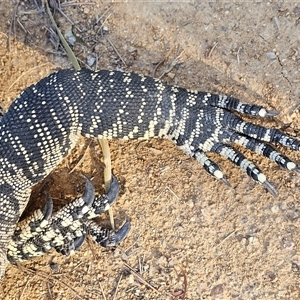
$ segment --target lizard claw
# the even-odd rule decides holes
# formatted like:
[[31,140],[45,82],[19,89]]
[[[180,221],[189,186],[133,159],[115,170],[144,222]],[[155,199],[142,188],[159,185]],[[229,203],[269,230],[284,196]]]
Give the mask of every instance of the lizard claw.
[[89,229],[89,233],[96,242],[103,247],[111,247],[115,246],[124,240],[128,233],[129,233],[130,227],[130,222],[128,218],[126,218],[126,221],[122,227],[116,232],[112,231],[114,230],[109,230],[103,229],[99,227],[98,228],[91,225]]

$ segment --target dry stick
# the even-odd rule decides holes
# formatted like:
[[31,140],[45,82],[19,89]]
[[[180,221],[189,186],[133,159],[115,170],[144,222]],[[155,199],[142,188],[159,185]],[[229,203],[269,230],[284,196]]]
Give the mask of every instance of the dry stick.
[[122,278],[122,272],[121,274],[118,281],[115,291],[114,295],[113,296],[112,300],[115,300],[118,290],[118,288]]
[[155,77],[157,69],[167,60],[174,49],[175,46],[171,48],[167,53],[163,59],[157,63],[153,71],[152,76],[153,77]]
[[26,35],[29,35],[27,34],[31,35],[31,32],[23,26],[23,25],[19,19],[17,19],[17,22],[22,30],[23,30]]
[[207,58],[211,58],[209,57],[213,54],[212,53],[218,44],[218,42],[215,42],[208,54],[207,57]]
[[27,273],[36,275],[37,276],[41,279],[46,281],[47,282],[51,281],[52,280],[57,283],[58,283],[72,291],[75,295],[77,297],[80,299],[84,300],[85,298],[80,295],[79,294],[77,291],[67,284],[60,279],[57,279],[52,276],[53,275],[44,274],[40,272],[31,270],[26,268],[24,268],[23,271]]
[[99,284],[102,294],[102,295],[104,299],[105,300],[106,300],[106,298],[102,285],[100,281],[99,280]]
[[228,239],[233,235],[235,234],[237,230],[236,229],[234,230],[225,237],[220,243],[215,246],[215,247],[219,247],[221,245]]
[[182,297],[184,299],[186,299],[187,289],[187,284],[188,286],[186,273],[184,269],[181,269],[181,274],[183,277],[183,281],[184,289]]
[[[150,284],[140,275],[129,265],[126,263],[124,263],[124,264],[134,276],[135,276],[144,284],[151,289],[157,293],[161,295],[162,293]],[[165,293],[173,298],[174,298],[174,295],[170,294],[172,293],[166,292]]]
[[158,77],[160,79],[165,75],[169,73],[178,63],[180,63],[181,58],[183,53],[184,53],[185,50],[181,50],[183,51],[172,61],[170,66],[168,67],[170,68],[165,69],[162,74]]
[[53,17],[48,4],[47,0],[44,1],[47,11],[47,13],[55,29],[56,30],[61,41],[63,46],[67,53],[69,58],[71,61],[73,65],[73,66],[76,70],[80,70],[80,66],[72,50],[69,46],[58,27]]
[[7,44],[7,48],[10,53],[11,49],[11,42],[10,37],[12,33],[12,28],[14,32],[14,36],[16,33],[16,29],[15,31],[16,27],[15,29],[16,18],[18,7],[20,1],[18,1],[14,9],[13,10],[13,15],[12,15],[10,24],[8,37]]
[[87,152],[91,144],[91,141],[90,141],[85,150],[84,151],[84,152],[79,160],[75,165],[69,172],[70,175],[81,163],[82,163]]
[[126,63],[116,48],[110,40],[108,37],[107,40],[117,55],[121,60],[126,67],[127,67],[127,64]]
[[[110,187],[112,174],[111,173],[111,159],[108,142],[106,139],[98,139],[98,140],[103,152],[103,161],[105,166],[104,173],[105,190],[106,192],[107,193]],[[115,230],[115,226],[112,209],[111,208],[108,210],[111,224],[113,230]]]
[[28,286],[30,281],[33,281],[34,278],[38,276],[36,275],[34,275],[34,276],[30,278],[27,280],[25,285],[20,295],[19,300],[22,300],[23,298],[23,294],[24,296],[25,290],[26,290]]
[[159,67],[164,63],[166,59],[164,58],[158,62],[155,67],[152,74],[152,77],[156,77],[156,72]]
[[50,283],[48,282],[46,283],[48,291],[48,296],[49,300],[53,300],[52,294],[51,291]]
[[99,258],[98,254],[96,253],[93,239],[88,235],[87,238],[87,242],[92,253],[93,258],[94,260],[98,260]]
[[237,53],[237,60],[238,66],[240,64],[240,60],[239,53],[242,48],[243,47],[239,47]]
[[[110,13],[105,19],[102,23],[101,21],[101,25],[100,28],[96,31],[99,32],[100,31],[102,39],[103,37],[103,33],[102,28],[104,27],[105,23],[111,15]],[[98,23],[100,21],[100,17],[99,19]],[[112,43],[110,42],[112,46],[113,47]],[[127,66],[126,63],[125,65]]]
[[[90,289],[89,288],[88,293],[99,295],[102,295],[104,300],[105,300],[107,299],[104,293],[103,294],[103,289],[100,291],[96,289]],[[101,283],[99,281],[99,283],[101,287]]]
[[68,17],[60,8],[56,9],[64,16],[69,23],[73,26],[80,32],[82,32],[82,30]]
[[44,6],[42,1],[41,6],[42,4],[41,8],[38,2],[36,1],[38,0],[34,0],[36,6],[38,11],[38,13],[43,14],[44,10]]
[[[111,5],[110,8],[109,6],[107,10],[106,8],[106,10],[101,16],[96,19],[96,23],[98,23],[104,16],[111,8]],[[104,21],[101,23],[105,23],[108,18],[107,16]]]
[[[111,174],[111,163],[109,146],[107,140],[103,139],[99,139],[99,142],[102,148],[104,163],[105,163],[104,176],[105,187],[106,193],[109,189],[112,175]],[[45,1],[47,12],[52,23],[55,28],[64,47],[73,65],[76,70],[80,70],[80,66],[77,60],[75,55],[63,36],[60,31],[53,17],[51,12],[47,1]],[[109,208],[109,213],[111,225],[113,229],[115,228],[113,219],[113,215],[112,208]]]

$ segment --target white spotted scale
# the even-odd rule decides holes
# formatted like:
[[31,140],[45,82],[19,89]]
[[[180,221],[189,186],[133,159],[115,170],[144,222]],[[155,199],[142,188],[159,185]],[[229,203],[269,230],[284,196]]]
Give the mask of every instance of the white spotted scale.
[[[277,115],[278,111],[268,110],[261,106],[242,103],[238,100],[228,96],[212,94],[168,85],[157,79],[132,73],[104,70],[96,72],[83,69],[79,71],[69,70],[62,70],[52,74],[26,89],[13,103],[0,122],[0,163],[1,167],[0,190],[2,208],[0,212],[0,277],[5,273],[7,249],[17,222],[29,198],[32,186],[47,176],[72,149],[80,136],[113,139],[148,139],[153,137],[169,138],[185,152],[195,158],[208,173],[228,184],[220,168],[207,155],[210,151],[224,156],[247,173],[251,178],[260,183],[273,195],[277,193],[275,189],[256,165],[234,148],[234,144],[238,144],[272,160],[284,168],[300,172],[295,163],[275,149],[271,144],[280,144],[299,151],[300,142],[278,130],[246,122],[233,112],[258,117],[272,117]],[[35,253],[35,246],[30,246],[28,252]],[[67,217],[63,222],[71,223]]]

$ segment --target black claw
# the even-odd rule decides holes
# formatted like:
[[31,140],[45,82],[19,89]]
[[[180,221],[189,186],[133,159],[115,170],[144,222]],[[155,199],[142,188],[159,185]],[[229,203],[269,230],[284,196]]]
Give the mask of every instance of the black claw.
[[84,192],[82,196],[83,201],[89,206],[93,203],[95,195],[95,190],[94,186],[90,180],[87,177],[83,176],[85,179],[86,180]]
[[86,239],[86,234],[83,234],[83,235],[74,239],[74,251],[75,251],[79,250],[85,241]]
[[265,188],[273,195],[271,196],[277,197],[278,195],[277,191],[273,185],[268,181],[267,180],[263,183],[262,183]]
[[115,233],[115,240],[116,244],[118,244],[123,241],[126,237],[130,230],[130,226],[131,227],[129,218],[126,217],[126,221],[124,225]]
[[294,171],[298,173],[300,173],[300,169],[297,165],[294,169],[291,170]]
[[266,113],[265,117],[266,116],[267,117],[271,117],[276,116],[280,114],[280,112],[276,110],[267,110]]
[[102,247],[111,247],[115,246],[124,240],[129,232],[130,228],[130,223],[129,218],[126,218],[126,221],[124,225],[116,232],[112,232],[112,235],[106,239],[105,239],[99,243]]
[[44,220],[50,220],[48,219],[52,216],[53,206],[53,202],[51,197],[48,193],[46,199],[46,200],[44,205],[41,211],[42,211],[42,212],[44,216]]
[[229,181],[223,177],[220,179],[223,183],[224,183],[229,187],[231,187],[231,185]]
[[107,196],[108,202],[110,206],[115,202],[119,194],[120,188],[119,189],[119,184],[117,178],[113,175],[112,175],[110,187],[108,193],[107,191]]

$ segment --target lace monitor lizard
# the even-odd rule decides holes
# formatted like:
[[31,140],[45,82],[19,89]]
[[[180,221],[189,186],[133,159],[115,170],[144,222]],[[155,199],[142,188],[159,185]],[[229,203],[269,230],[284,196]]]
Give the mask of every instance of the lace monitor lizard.
[[[246,122],[231,111],[251,116],[266,117],[276,116],[278,111],[269,111],[258,105],[245,104],[232,97],[190,90],[175,86],[168,85],[157,79],[132,73],[104,70],[96,72],[83,69],[79,71],[69,70],[62,70],[52,74],[24,90],[16,99],[0,121],[0,196],[1,200],[0,221],[0,278],[4,275],[8,257],[11,261],[26,259],[43,253],[53,247],[64,253],[63,247],[67,245],[67,249],[77,249],[82,242],[85,233],[91,233],[97,240],[97,229],[89,220],[112,204],[118,193],[112,193],[94,200],[93,188],[88,179],[85,194],[51,218],[51,200],[47,201],[44,209],[36,213],[35,217],[16,226],[29,198],[32,186],[44,178],[53,170],[75,145],[80,136],[113,139],[147,139],[157,137],[170,139],[186,153],[196,159],[208,173],[227,184],[228,183],[218,165],[206,156],[206,152],[213,152],[225,157],[246,172],[253,179],[264,186],[274,197],[277,192],[259,168],[233,147],[232,143],[240,145],[274,161],[283,168],[299,172],[298,166],[288,158],[273,148],[270,143],[280,144],[299,151],[300,142],[278,130]],[[121,241],[126,235],[129,229],[129,221],[115,234],[99,229],[100,244],[106,245],[105,239],[115,244]],[[58,223],[61,229],[55,232]],[[102,207],[96,213],[95,207]],[[69,237],[64,240],[64,234]]]

